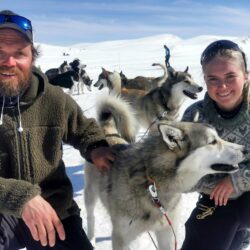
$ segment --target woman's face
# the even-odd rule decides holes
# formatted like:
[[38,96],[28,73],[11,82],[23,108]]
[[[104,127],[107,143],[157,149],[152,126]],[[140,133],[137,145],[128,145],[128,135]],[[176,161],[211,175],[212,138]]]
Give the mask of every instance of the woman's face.
[[204,78],[207,86],[207,90],[209,95],[217,104],[221,109],[228,111],[234,110],[243,100],[243,91],[244,85],[249,76],[244,72],[240,63],[237,59],[225,57],[216,57],[210,61],[205,65],[203,69],[204,73]]

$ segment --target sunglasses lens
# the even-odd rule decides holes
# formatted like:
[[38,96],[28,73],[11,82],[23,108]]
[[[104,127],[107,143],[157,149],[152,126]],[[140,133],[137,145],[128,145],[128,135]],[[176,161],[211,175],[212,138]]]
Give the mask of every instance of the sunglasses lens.
[[23,17],[19,16],[12,16],[11,19],[12,22],[16,24],[20,27],[25,30],[32,30],[31,22],[27,19]]
[[32,30],[32,28],[31,21],[21,16],[15,15],[8,15],[0,14],[0,24],[7,23],[13,23],[17,25],[22,29],[26,31],[27,30],[33,31]]
[[5,21],[5,15],[0,15],[0,24],[4,23]]

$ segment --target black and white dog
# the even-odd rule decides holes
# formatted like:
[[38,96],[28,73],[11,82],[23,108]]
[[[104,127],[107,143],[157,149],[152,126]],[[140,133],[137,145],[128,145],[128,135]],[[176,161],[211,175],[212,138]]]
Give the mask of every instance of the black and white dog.
[[59,74],[58,74],[49,80],[50,84],[62,87],[62,88],[66,88],[70,89],[70,94],[73,94],[74,85],[78,83],[79,81],[79,74],[72,70],[69,70],[69,71]]
[[45,73],[47,76],[51,84],[70,89],[70,94],[74,93],[75,89],[77,89],[78,94],[83,93],[84,93],[83,88],[85,84],[90,92],[91,91],[91,87],[92,81],[89,77],[85,70],[86,65],[81,64],[80,60],[79,59],[75,59],[70,63],[67,71],[65,72],[59,73],[54,75]]
[[67,62],[68,61],[64,61],[58,68],[54,68],[48,69],[45,73],[49,79],[50,79],[57,75],[65,72],[69,70],[70,68],[70,67]]
[[79,80],[78,84],[75,85],[75,88],[77,88],[78,95],[80,93],[84,93],[84,85],[86,85],[88,90],[91,91],[91,85],[93,80],[90,79],[85,69],[87,65],[81,63],[79,59],[74,59],[70,64],[71,69],[78,73],[79,75]]

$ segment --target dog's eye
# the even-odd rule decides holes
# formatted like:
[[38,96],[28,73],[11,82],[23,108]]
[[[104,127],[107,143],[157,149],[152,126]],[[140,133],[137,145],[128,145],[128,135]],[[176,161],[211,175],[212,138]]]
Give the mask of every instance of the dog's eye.
[[217,144],[217,140],[215,138],[214,140],[209,143],[213,145]]

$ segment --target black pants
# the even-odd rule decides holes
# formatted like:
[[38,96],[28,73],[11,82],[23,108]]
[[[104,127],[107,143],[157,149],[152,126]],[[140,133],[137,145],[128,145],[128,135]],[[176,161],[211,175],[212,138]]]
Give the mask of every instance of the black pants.
[[75,215],[68,218],[62,221],[65,231],[66,235],[66,239],[62,242],[58,237],[54,247],[48,247],[50,246],[43,247],[39,241],[35,241],[32,237],[30,232],[28,228],[22,220],[11,216],[6,216],[0,215],[0,250],[17,250],[26,247],[27,250],[47,250],[51,249],[60,250],[92,250],[93,248],[86,235],[82,227],[82,220],[80,216]]
[[186,231],[186,236],[181,250],[241,250],[249,244],[250,234],[250,192],[245,192],[242,196],[235,200],[230,200],[226,206],[222,206],[214,207],[214,201],[209,199],[208,195],[202,195],[197,203],[196,207],[191,214],[185,225]]

